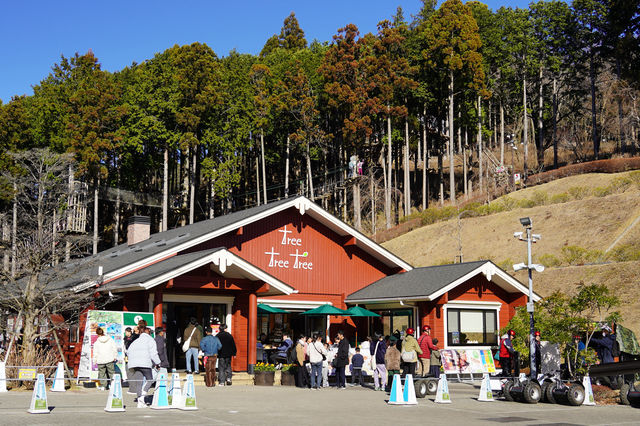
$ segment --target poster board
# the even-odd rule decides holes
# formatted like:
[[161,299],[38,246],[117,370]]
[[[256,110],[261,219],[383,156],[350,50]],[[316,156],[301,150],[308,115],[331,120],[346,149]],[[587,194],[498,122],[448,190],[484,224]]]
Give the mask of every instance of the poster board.
[[474,374],[495,373],[496,371],[494,362],[491,350],[479,349],[469,349],[463,350],[445,349],[440,351],[442,365],[446,374]]
[[128,327],[136,327],[139,320],[142,319],[146,320],[150,327],[153,327],[154,321],[154,313],[135,312],[111,311],[89,310],[87,316],[78,371],[78,378],[98,379],[98,367],[93,358],[93,346],[98,337],[95,330],[99,327],[102,328],[107,336],[111,337],[115,342],[118,353],[117,358],[116,365],[122,375],[123,379],[127,380],[125,364],[124,330]]

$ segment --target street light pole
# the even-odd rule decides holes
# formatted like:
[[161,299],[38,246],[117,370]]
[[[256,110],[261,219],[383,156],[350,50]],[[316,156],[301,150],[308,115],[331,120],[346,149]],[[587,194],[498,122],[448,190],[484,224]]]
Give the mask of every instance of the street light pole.
[[527,312],[529,313],[530,319],[529,341],[530,345],[530,377],[533,379],[537,378],[537,372],[535,360],[535,340],[534,335],[535,331],[534,312],[532,273],[534,269],[538,272],[544,271],[544,265],[532,264],[532,242],[535,242],[542,237],[538,234],[532,234],[532,220],[528,217],[520,219],[521,224],[525,227],[526,233],[526,239],[522,237],[523,232],[518,232],[514,233],[514,237],[527,242],[527,264],[520,263],[513,266],[515,271],[527,268],[528,272],[528,279],[529,291],[527,307]]

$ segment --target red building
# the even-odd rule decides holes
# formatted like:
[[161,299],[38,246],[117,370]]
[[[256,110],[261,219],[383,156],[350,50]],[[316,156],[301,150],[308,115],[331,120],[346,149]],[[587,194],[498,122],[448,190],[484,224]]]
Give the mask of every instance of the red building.
[[[110,291],[123,297],[111,309],[155,312],[156,326],[165,325],[170,352],[180,368],[181,352],[171,348],[192,315],[204,326],[217,320],[228,325],[239,350],[232,364],[234,371],[245,371],[256,363],[256,344],[259,334],[264,332],[276,340],[284,329],[299,332],[312,331],[333,334],[340,328],[353,338],[357,325],[360,338],[366,337],[370,324],[345,317],[306,317],[298,314],[327,302],[344,310],[348,304],[361,304],[381,312],[383,316],[374,326],[385,332],[428,323],[440,334],[446,329],[445,319],[455,311],[451,304],[463,302],[492,310],[497,307],[496,328],[507,323],[517,305],[525,304],[524,286],[488,261],[477,264],[467,274],[451,280],[455,274],[442,277],[447,285],[434,284],[435,292],[420,286],[430,268],[416,269],[304,197],[297,197],[276,202],[149,236],[148,218],[135,217],[129,222],[128,243],[100,253],[99,268],[102,272],[100,291]],[[287,310],[288,314],[258,315],[258,303]],[[398,293],[405,282],[411,282],[411,294]],[[466,324],[469,320],[463,308],[459,313],[461,323]]]

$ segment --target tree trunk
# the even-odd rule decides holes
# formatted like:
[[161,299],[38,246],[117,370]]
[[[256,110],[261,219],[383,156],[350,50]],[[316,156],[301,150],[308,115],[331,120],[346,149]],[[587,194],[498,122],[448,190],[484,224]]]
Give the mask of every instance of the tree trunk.
[[162,213],[162,218],[161,231],[166,231],[168,228],[168,213],[169,183],[169,153],[168,146],[166,143],[163,155],[163,178]]
[[213,219],[215,216],[215,188],[214,181],[215,180],[211,179],[209,184],[210,188],[209,207],[209,219]]
[[354,222],[354,226],[358,231],[362,231],[361,216],[361,207],[359,178],[355,177],[352,189],[353,193],[353,206]]
[[[5,214],[2,218],[2,241],[10,241],[11,233],[8,218]],[[9,250],[5,249],[3,252],[3,270],[5,273],[9,273],[11,269],[10,260],[11,258]]]
[[464,194],[466,199],[468,196],[468,167],[467,163],[468,163],[467,153],[468,143],[468,132],[465,126],[465,140],[462,151],[463,167],[463,178]]
[[310,146],[309,148],[310,143],[308,141],[306,148],[306,161],[308,177],[309,185],[309,193],[311,201],[315,200],[314,192],[313,179],[311,166],[310,151]]
[[[617,97],[619,132],[619,143],[621,152],[624,153],[626,150],[626,136],[623,124],[623,112],[622,97]],[[619,82],[621,79],[621,63],[620,59],[618,55],[616,55],[616,75]]]
[[500,165],[504,167],[504,110],[503,105],[501,100],[500,103],[499,107],[500,111],[500,161]]
[[409,135],[409,126],[408,119],[409,118],[405,117],[405,142],[403,162],[404,174],[404,215],[409,216],[411,212],[411,198],[410,191],[411,187],[410,182],[410,162],[409,158],[410,154]]
[[554,169],[558,167],[558,154],[557,137],[556,133],[557,129],[557,81],[554,75],[553,84],[553,101],[552,99],[553,106],[553,128],[552,139],[554,158]]
[[598,160],[599,156],[599,149],[600,145],[598,128],[597,123],[596,98],[596,80],[595,61],[594,56],[593,49],[591,49],[590,56],[590,62],[589,66],[590,70],[590,82],[591,102],[592,124],[592,137],[594,152],[594,159]]
[[538,167],[544,166],[544,154],[543,137],[544,139],[543,130],[543,68],[541,65],[539,68],[539,96],[538,109],[539,107],[538,116],[538,148],[537,152],[538,162]]
[[442,149],[439,149],[438,154],[438,165],[439,187],[439,202],[442,207],[444,203],[444,185],[443,162],[443,154]]
[[524,116],[523,133],[524,161],[523,170],[523,179],[525,183],[528,175],[528,169],[527,165],[528,161],[528,123],[527,100],[527,89],[526,76],[523,76],[523,112]]
[[92,242],[93,244],[92,251],[94,255],[98,253],[98,230],[99,222],[98,218],[99,206],[98,194],[100,182],[100,178],[96,178],[96,183],[94,189],[94,202],[93,225],[93,235]]
[[371,210],[371,236],[375,235],[376,231],[376,193],[375,188],[374,179],[372,174],[370,174],[370,190],[371,198],[370,196]]
[[186,219],[184,215],[184,210],[188,209],[189,187],[190,161],[190,149],[191,148],[187,147],[182,154],[183,163],[181,168],[182,178],[182,206],[183,212],[181,215],[181,224],[182,226],[186,225]]
[[261,205],[261,201],[260,180],[260,171],[259,162],[259,158],[257,155],[256,160],[256,189],[257,201],[257,205]]
[[390,115],[387,119],[387,134],[388,138],[387,157],[387,166],[388,170],[387,175],[387,179],[385,183],[385,207],[386,225],[386,229],[390,229],[392,227],[391,210],[391,195],[392,173],[392,145],[391,122],[391,118]]
[[453,70],[449,70],[449,112],[448,116],[449,122],[449,144],[448,142],[449,150],[449,175],[450,197],[451,204],[455,204],[456,199],[455,188],[455,180],[454,157],[454,77]]
[[262,174],[263,196],[264,204],[268,203],[267,193],[266,180],[266,171],[265,160],[264,137],[264,133],[262,129],[261,130],[260,138],[261,144],[262,167]]
[[290,153],[290,138],[291,137],[287,136],[286,147],[285,168],[285,178],[284,197],[288,199],[289,193],[289,175]]
[[477,135],[478,162],[479,172],[479,191],[482,192],[483,188],[483,155],[482,132],[482,111],[481,98],[478,94],[477,101],[477,107],[478,117],[477,128],[478,126]]
[[196,189],[197,167],[197,146],[194,146],[192,150],[192,161],[191,167],[189,170],[190,192],[189,201],[189,224],[193,224],[195,216],[195,203]]
[[424,210],[428,208],[428,164],[429,158],[428,154],[427,133],[426,110],[426,106],[423,106],[423,152],[422,150],[423,158],[422,195],[422,209]]
[[[74,194],[74,171],[72,165],[69,165],[68,172],[68,200],[75,199]],[[73,205],[70,205],[66,212],[66,216],[67,220],[66,229],[68,231],[72,231],[73,211],[78,208],[78,204],[74,201]],[[65,262],[69,262],[71,255],[71,243],[68,239],[65,243]]]

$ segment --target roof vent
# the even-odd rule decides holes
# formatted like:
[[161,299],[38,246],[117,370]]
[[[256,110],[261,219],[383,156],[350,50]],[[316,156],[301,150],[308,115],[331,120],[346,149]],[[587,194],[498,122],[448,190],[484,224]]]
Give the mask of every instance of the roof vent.
[[128,219],[127,238],[127,244],[130,246],[141,242],[146,240],[150,238],[150,218],[147,216],[133,216]]

